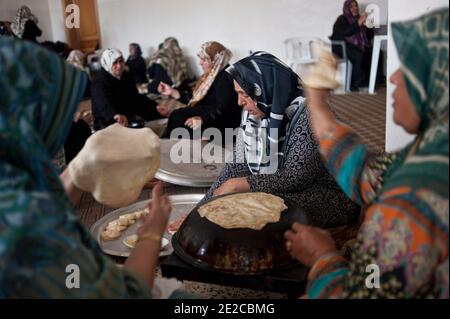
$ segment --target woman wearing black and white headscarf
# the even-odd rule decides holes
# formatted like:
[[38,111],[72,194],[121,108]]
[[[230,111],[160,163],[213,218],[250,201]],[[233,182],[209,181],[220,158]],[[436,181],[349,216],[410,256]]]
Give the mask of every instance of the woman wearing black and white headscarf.
[[298,77],[290,68],[274,56],[264,52],[258,52],[244,59],[227,69],[234,80],[235,89],[239,97],[239,105],[244,108],[241,126],[241,130],[238,134],[233,163],[228,163],[207,194],[204,200],[214,196],[235,192],[264,192],[274,194],[291,200],[307,212],[313,224],[324,227],[332,227],[344,225],[357,219],[359,214],[359,207],[347,198],[324,166],[310,127],[309,118]]

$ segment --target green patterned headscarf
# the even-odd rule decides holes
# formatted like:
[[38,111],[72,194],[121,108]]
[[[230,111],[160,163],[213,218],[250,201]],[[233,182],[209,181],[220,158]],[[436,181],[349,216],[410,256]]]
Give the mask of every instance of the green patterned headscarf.
[[[401,63],[401,69],[405,79],[408,92],[413,101],[421,120],[420,131],[415,141],[401,152],[399,157],[387,174],[385,190],[402,185],[409,185],[415,189],[426,188],[448,198],[449,148],[449,124],[448,120],[449,102],[449,10],[445,8],[428,14],[408,22],[393,23],[392,30]],[[412,156],[407,157],[413,146],[418,143],[418,147]]]
[[73,246],[80,233],[79,226],[69,200],[64,191],[51,159],[63,145],[71,125],[74,113],[86,84],[86,77],[84,73],[64,62],[61,58],[42,47],[26,41],[4,38],[0,38],[0,298],[9,296],[22,285],[30,284],[30,279],[36,271],[46,267],[55,259]]

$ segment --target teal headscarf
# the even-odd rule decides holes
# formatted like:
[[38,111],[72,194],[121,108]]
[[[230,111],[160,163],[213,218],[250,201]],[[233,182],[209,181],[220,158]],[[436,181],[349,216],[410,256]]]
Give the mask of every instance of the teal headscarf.
[[[416,140],[403,150],[386,174],[385,191],[399,186],[408,185],[415,189],[426,188],[448,198],[449,192],[448,168],[449,164],[449,124],[448,120],[449,102],[449,10],[445,8],[428,14],[408,22],[401,22],[392,24],[393,35],[401,63],[401,69],[405,79],[408,92],[412,99],[421,120],[420,130]],[[412,147],[417,147],[416,151]]]
[[0,37],[0,272],[0,297],[10,296],[12,292],[28,282],[32,275],[41,268],[45,268],[54,259],[61,255],[63,251],[74,247],[72,240],[80,236],[79,226],[69,200],[64,191],[51,159],[63,145],[71,125],[74,113],[85,88],[86,80],[84,73],[67,64],[56,55],[30,42]]

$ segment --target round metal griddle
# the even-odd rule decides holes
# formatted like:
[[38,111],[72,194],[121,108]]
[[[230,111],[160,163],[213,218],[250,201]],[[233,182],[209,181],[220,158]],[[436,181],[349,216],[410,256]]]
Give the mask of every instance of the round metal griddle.
[[[304,211],[291,202],[285,199],[285,203],[289,208],[282,213],[279,222],[266,225],[262,230],[243,229],[225,229],[207,219],[200,216],[198,212],[199,205],[189,215],[172,239],[172,245],[176,255],[189,264],[204,270],[239,275],[259,275],[289,269],[300,264],[291,258],[285,247],[284,233],[296,222],[308,224],[308,218]],[[205,204],[218,198],[216,197],[202,204]]]
[[[161,156],[160,167],[155,176],[159,180],[173,184],[182,186],[195,187],[210,187],[219,175],[224,166],[225,149],[221,148],[221,154],[213,154],[210,158],[206,159],[201,155],[208,142],[202,142],[184,139],[185,140],[177,140],[161,139]],[[179,164],[173,160],[180,160]],[[181,161],[181,156],[183,156],[183,160]],[[173,154],[171,156],[171,149]],[[201,153],[197,151],[202,150]]]
[[[127,207],[121,208],[111,212],[96,222],[90,229],[91,233],[97,241],[104,252],[110,255],[122,257],[128,257],[130,254],[132,249],[126,246],[122,241],[127,237],[136,233],[141,223],[137,222],[121,233],[121,235],[118,239],[110,241],[103,241],[101,238],[101,234],[108,224],[110,222],[117,219],[121,216],[126,214],[131,213],[145,209],[151,202],[151,200],[146,200],[134,204]],[[177,195],[169,196],[172,204],[172,211],[169,218],[169,224],[176,219],[183,215],[187,215],[197,204],[204,196],[203,194],[187,194],[185,195]],[[174,252],[170,243],[165,249],[160,251],[160,256],[165,256]],[[162,236],[170,241],[172,236],[167,230]]]

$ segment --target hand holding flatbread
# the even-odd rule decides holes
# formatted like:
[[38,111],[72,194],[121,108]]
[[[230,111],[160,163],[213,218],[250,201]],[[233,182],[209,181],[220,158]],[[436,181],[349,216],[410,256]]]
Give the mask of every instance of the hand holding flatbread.
[[323,48],[320,51],[320,56],[319,61],[309,68],[309,71],[302,79],[304,86],[315,89],[329,89],[333,90],[337,88],[342,85],[336,80],[336,61],[331,52],[329,52]]
[[160,138],[148,128],[138,129],[132,129],[124,127],[119,124],[115,124],[94,134],[88,139],[85,146],[68,167],[69,174],[74,184],[83,191],[90,192],[99,203],[115,208],[126,206],[136,201],[146,183],[153,178],[160,165]]

